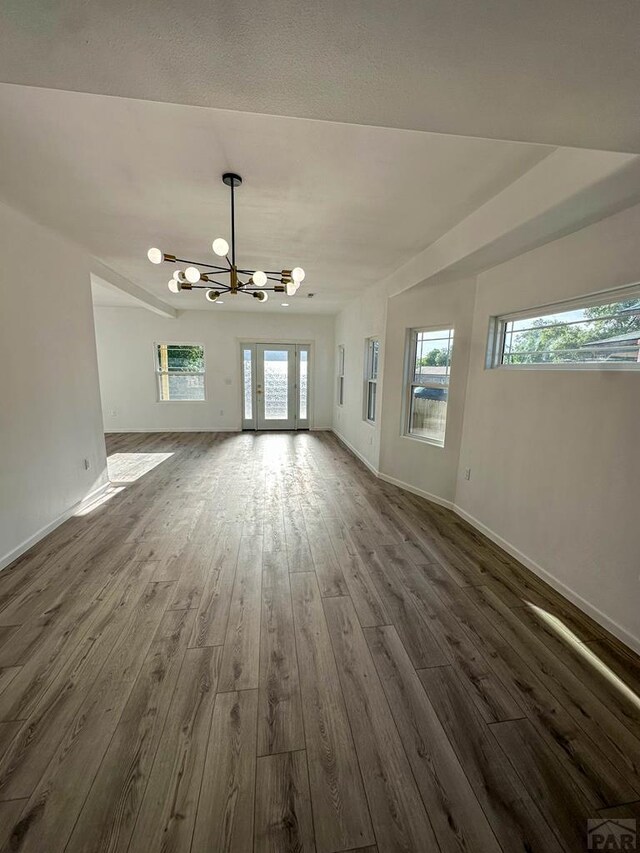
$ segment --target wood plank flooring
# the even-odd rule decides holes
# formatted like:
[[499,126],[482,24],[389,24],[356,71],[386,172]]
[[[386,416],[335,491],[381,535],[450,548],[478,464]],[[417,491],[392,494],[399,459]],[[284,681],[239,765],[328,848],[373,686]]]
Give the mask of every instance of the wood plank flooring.
[[61,526],[0,574],[0,851],[161,853],[557,853],[587,850],[587,819],[640,819],[640,661],[636,655],[456,515],[374,478],[331,433],[111,434],[107,441],[113,487],[106,496]]

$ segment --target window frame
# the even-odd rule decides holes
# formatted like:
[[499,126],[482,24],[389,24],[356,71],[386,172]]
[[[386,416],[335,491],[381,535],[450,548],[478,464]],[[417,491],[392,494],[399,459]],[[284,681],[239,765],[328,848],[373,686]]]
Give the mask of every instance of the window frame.
[[[204,343],[190,341],[186,342],[170,341],[163,340],[161,341],[155,341],[153,345],[153,359],[156,387],[156,402],[161,403],[200,403],[207,402],[206,375],[206,349]],[[175,346],[200,347],[202,350],[202,355],[203,367],[202,371],[175,371],[173,375],[192,376],[203,376],[203,397],[199,399],[173,399],[163,398],[161,388],[161,380],[163,375],[171,375],[170,371],[162,371],[159,362],[158,347],[162,346],[170,347]]]
[[337,378],[337,405],[341,407],[344,405],[344,390],[345,368],[345,348],[343,344],[338,344],[338,355],[337,359],[338,363]]
[[[402,436],[406,438],[440,448],[445,448],[448,422],[448,409],[455,338],[455,325],[451,323],[408,328],[406,332],[403,400],[402,415]],[[418,383],[414,381],[418,334],[424,332],[441,332],[447,332],[450,346],[448,381],[446,387],[441,383]],[[411,431],[413,387],[431,387],[438,389],[447,388],[447,408],[445,416],[445,425],[443,439],[439,440],[428,436],[419,435]]]
[[[376,424],[377,420],[377,415],[378,397],[377,390],[380,361],[380,338],[377,336],[370,336],[365,339],[364,377],[363,398],[363,420],[372,426]],[[375,389],[373,411],[373,418],[369,418],[370,404],[370,399],[373,386]],[[375,361],[373,357],[374,348],[377,343],[377,356]],[[376,369],[374,375],[373,371],[374,361]]]
[[640,299],[640,282],[608,290],[594,292],[578,297],[551,303],[547,303],[528,309],[492,316],[489,322],[485,369],[516,370],[537,370],[550,371],[559,370],[582,371],[640,371],[640,362],[577,362],[517,364],[503,364],[504,350],[507,324],[512,321],[529,319],[534,320],[550,314],[593,307],[611,302],[622,301],[636,297]]

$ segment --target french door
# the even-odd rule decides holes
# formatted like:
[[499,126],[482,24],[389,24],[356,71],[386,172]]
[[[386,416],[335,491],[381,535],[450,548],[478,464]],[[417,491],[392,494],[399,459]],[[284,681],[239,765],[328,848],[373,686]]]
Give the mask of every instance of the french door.
[[242,406],[242,429],[273,430],[284,430],[307,429],[309,425],[309,345],[248,343],[242,345],[242,373],[243,383]]

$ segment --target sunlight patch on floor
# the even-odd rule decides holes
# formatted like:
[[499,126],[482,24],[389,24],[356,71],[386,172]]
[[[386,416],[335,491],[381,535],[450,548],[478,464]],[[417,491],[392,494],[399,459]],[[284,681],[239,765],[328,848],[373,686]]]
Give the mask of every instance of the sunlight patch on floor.
[[107,467],[109,479],[113,483],[132,483],[171,457],[174,453],[149,452],[151,453],[132,452],[130,453],[113,453],[107,459]]
[[81,507],[82,508],[75,513],[75,517],[88,515],[99,507],[105,504],[115,496],[124,490],[125,486],[119,486],[117,487],[112,487],[95,500]]
[[530,602],[526,602],[526,606],[533,611],[564,641],[569,645],[587,662],[596,670],[636,707],[640,710],[640,697],[612,670],[562,622],[559,618],[540,607]]

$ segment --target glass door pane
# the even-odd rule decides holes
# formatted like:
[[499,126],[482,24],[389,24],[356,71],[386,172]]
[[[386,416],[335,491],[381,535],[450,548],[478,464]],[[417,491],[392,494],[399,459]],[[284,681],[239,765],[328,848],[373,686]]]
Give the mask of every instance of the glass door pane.
[[299,389],[298,412],[298,420],[303,422],[308,421],[308,368],[309,356],[308,349],[300,347],[298,350],[299,359],[298,360],[298,385]]
[[289,416],[289,388],[289,352],[285,349],[264,349],[264,384],[263,388],[264,402],[264,417],[268,420],[287,420]]
[[244,388],[243,399],[243,420],[253,420],[253,392],[252,369],[252,350],[249,348],[243,348],[243,384]]

